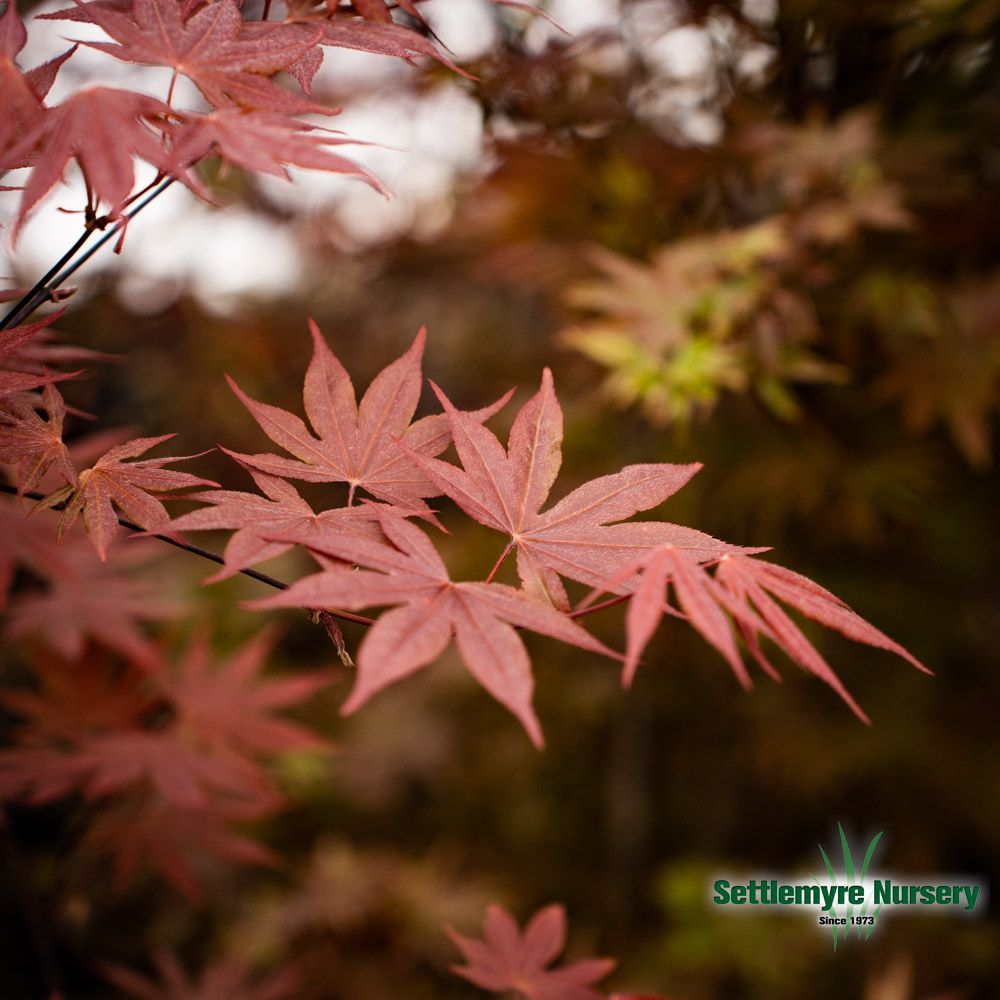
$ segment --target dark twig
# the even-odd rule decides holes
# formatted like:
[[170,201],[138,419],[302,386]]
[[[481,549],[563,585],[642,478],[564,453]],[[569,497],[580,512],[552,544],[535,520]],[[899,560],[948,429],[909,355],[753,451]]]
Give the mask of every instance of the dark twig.
[[36,297],[41,296],[40,302],[49,296],[49,292],[45,290],[49,282],[75,255],[89,239],[95,229],[93,222],[88,222],[82,234],[76,241],[63,255],[10,310],[0,321],[0,330],[6,329],[14,325],[33,311]]
[[[166,535],[151,533],[135,522],[119,517],[118,522],[121,526],[131,531],[142,533],[219,565],[225,565],[225,559],[216,553],[206,549]],[[285,590],[289,587],[287,583],[253,569],[241,569],[238,573],[278,590]],[[344,611],[328,611],[335,618],[367,626],[374,624],[374,620],[369,618]],[[29,491],[21,494],[25,498],[38,501],[45,499],[45,494],[33,491]],[[6,484],[0,484],[0,493],[18,495],[17,487]],[[63,504],[54,504],[51,509],[60,510]]]
[[83,246],[97,226],[94,222],[88,223],[85,232],[76,242],[36,285],[0,320],[0,330],[13,326],[28,316],[39,306],[53,297],[53,293],[99,250],[124,230],[128,223],[175,181],[172,176],[161,181],[150,193],[127,212],[95,243],[68,266],[64,267]]

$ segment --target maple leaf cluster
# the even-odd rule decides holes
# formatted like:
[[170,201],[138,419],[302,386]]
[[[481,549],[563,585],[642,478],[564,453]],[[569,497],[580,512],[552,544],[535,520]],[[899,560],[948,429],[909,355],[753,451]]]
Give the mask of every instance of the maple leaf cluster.
[[[125,886],[148,864],[193,899],[199,894],[200,866],[207,856],[244,864],[272,863],[271,853],[234,826],[274,814],[283,804],[262,763],[277,751],[325,745],[305,729],[276,715],[275,711],[298,703],[329,681],[324,673],[265,679],[259,675],[273,641],[265,633],[214,665],[206,636],[197,636],[175,667],[147,633],[146,624],[173,616],[182,608],[135,571],[151,561],[153,541],[127,547],[111,565],[105,559],[122,517],[133,529],[168,530],[170,518],[161,500],[214,482],[165,467],[178,459],[140,457],[173,435],[122,441],[128,433],[110,431],[64,441],[68,407],[57,385],[83,373],[55,367],[106,358],[96,352],[62,346],[52,339],[50,325],[57,315],[0,332],[0,456],[15,481],[18,499],[0,505],[0,605],[5,611],[4,638],[26,642],[36,689],[0,691],[0,704],[24,720],[12,746],[0,752],[0,800],[40,804],[72,796],[100,806],[86,836],[87,847],[113,857],[118,885]],[[46,522],[42,509],[62,508],[58,527]],[[28,494],[38,502],[25,510]]]
[[[430,665],[451,648],[480,686],[517,718],[536,747],[545,742],[535,707],[528,632],[619,662],[628,687],[665,616],[686,622],[723,656],[741,685],[751,686],[745,655],[776,679],[772,647],[830,686],[864,722],[868,719],[792,613],[923,665],[823,587],[749,549],[667,521],[645,519],[698,473],[698,464],[638,463],[577,485],[552,501],[562,463],[563,417],[550,370],[514,417],[505,444],[488,426],[513,394],[475,411],[462,410],[431,382],[441,412],[418,418],[425,334],[377,376],[359,400],[351,379],[314,322],[301,417],[230,387],[281,454],[223,450],[251,477],[257,491],[229,489],[172,465],[185,457],[144,457],[174,435],[66,437],[68,407],[61,387],[99,354],[54,343],[49,326],[58,316],[0,331],[0,461],[8,467],[17,499],[0,507],[0,604],[5,607],[4,637],[23,641],[32,666],[32,685],[0,691],[0,705],[20,720],[10,746],[0,752],[0,801],[35,805],[67,800],[86,804],[91,817],[82,845],[112,859],[119,887],[150,866],[190,899],[199,897],[206,860],[269,865],[275,857],[242,827],[278,813],[285,803],[267,768],[280,752],[326,749],[323,739],[284,715],[330,683],[327,671],[263,676],[275,638],[267,630],[217,661],[206,631],[197,633],[174,663],[145,627],[175,609],[138,577],[118,572],[148,560],[141,545],[106,563],[120,526],[183,543],[181,532],[229,531],[218,581],[299,547],[319,568],[288,586],[261,576],[281,591],[249,607],[308,609],[350,661],[337,619],[364,624],[353,688],[340,711],[354,713],[377,693]],[[334,151],[349,139],[301,118],[337,113],[312,98],[312,86],[327,49],[348,48],[402,58],[432,57],[458,71],[437,46],[416,0],[286,0],[281,20],[252,20],[237,0],[84,0],[46,17],[96,26],[107,40],[77,42],[130,64],[167,68],[194,84],[206,107],[179,107],[173,81],[160,99],[106,86],[85,87],[56,104],[46,103],[56,76],[77,46],[33,70],[17,65],[27,34],[12,1],[0,12],[0,171],[25,170],[14,235],[74,161],[87,183],[86,234],[119,218],[135,200],[135,159],[205,195],[193,167],[209,155],[252,172],[286,177],[290,165],[354,175],[380,189],[379,180]],[[566,943],[566,918],[561,906],[543,908],[520,930],[509,913],[495,905],[486,912],[483,941],[448,932],[466,961],[454,972],[486,990],[537,1000],[603,1000],[595,986],[615,964],[600,958],[552,967]],[[169,953],[161,953],[152,978],[111,966],[106,976],[125,993],[148,998],[292,997],[298,987],[292,971],[257,980],[240,961],[211,962],[194,978]],[[436,543],[458,514],[498,534],[496,563],[477,580],[453,580]],[[624,607],[625,652],[610,649],[583,626],[585,617],[615,606]],[[295,487],[295,482],[346,487],[322,492],[315,508]],[[164,502],[181,498],[201,506],[172,517]],[[496,578],[510,558],[517,585]],[[657,1000],[616,993],[610,1000]],[[45,509],[61,511],[54,530]]]
[[[695,475],[699,465],[637,464],[579,485],[554,504],[547,504],[561,465],[563,419],[550,371],[514,418],[506,448],[484,424],[507,403],[509,395],[477,412],[459,411],[438,386],[432,386],[444,412],[414,420],[422,389],[421,363],[426,337],[422,330],[407,353],[382,370],[358,402],[352,381],[313,322],[313,355],[305,376],[303,399],[309,426],[294,413],[251,399],[231,380],[233,390],[269,438],[291,456],[227,451],[251,476],[261,493],[226,490],[192,493],[191,488],[216,483],[164,467],[176,458],[140,459],[141,454],[170,437],[140,438],[111,447],[79,473],[62,436],[65,407],[52,374],[28,366],[0,404],[0,456],[15,467],[21,492],[52,474],[64,483],[43,497],[39,506],[62,506],[59,536],[81,519],[102,561],[121,519],[155,534],[224,529],[232,532],[216,580],[250,568],[297,545],[311,553],[321,569],[253,607],[303,607],[322,617],[340,647],[337,614],[372,625],[359,647],[357,680],[342,712],[352,713],[377,692],[435,661],[452,643],[474,679],[518,718],[537,747],[543,744],[542,728],[533,708],[534,678],[523,634],[531,632],[624,662],[623,684],[630,685],[649,640],[665,614],[686,620],[724,656],[742,685],[752,684],[738,642],[771,677],[777,675],[761,643],[766,639],[833,688],[863,720],[867,717],[783,605],[861,642],[892,651],[921,667],[911,655],[816,583],[756,556],[761,550],[736,546],[689,527],[633,516],[658,507]],[[156,616],[124,583],[87,591],[67,581],[94,572],[55,558],[47,592],[19,599],[7,630],[16,635],[46,630],[46,620],[60,620],[48,638],[64,654],[76,655],[89,634],[133,657],[148,655],[135,619]],[[428,532],[442,527],[427,499],[442,496],[504,538],[497,563],[484,580],[453,581]],[[584,629],[580,619],[610,603],[626,603],[626,653],[621,657]],[[314,511],[289,480],[347,484],[347,504]],[[36,568],[45,561],[31,551],[31,533],[12,532],[4,562]],[[3,333],[11,357],[38,332],[38,324]],[[181,496],[205,505],[171,520],[161,499]],[[502,562],[514,556],[520,587],[495,580]],[[566,582],[591,588],[573,608]],[[63,601],[76,612],[56,619],[48,613]],[[385,609],[374,621],[352,614],[369,608]],[[439,457],[453,444],[460,465]]]
[[[54,373],[48,364],[102,357],[94,352],[70,350],[37,339],[57,315],[23,326],[0,331],[0,461],[11,465],[20,496],[40,485],[53,487],[39,500],[42,506],[63,508],[57,536],[61,537],[81,518],[102,561],[107,558],[107,551],[119,527],[119,512],[140,528],[155,532],[165,529],[171,520],[158,494],[176,497],[195,487],[217,484],[190,473],[164,468],[181,458],[169,457],[139,459],[141,455],[175,435],[133,439],[94,451],[93,444],[107,443],[107,437],[81,441],[73,452],[64,441],[67,405],[55,384],[82,372]],[[10,564],[20,543],[12,531],[3,560]]]
[[[284,19],[269,20],[269,1],[262,20],[250,20],[237,0],[78,0],[75,6],[40,17],[86,23],[104,31],[109,41],[80,41],[57,58],[25,72],[15,62],[28,37],[12,0],[0,16],[0,172],[28,168],[15,225],[15,235],[40,200],[59,182],[72,159],[82,172],[88,189],[88,218],[95,227],[118,217],[134,199],[135,159],[151,164],[160,176],[181,180],[201,196],[207,193],[190,169],[208,155],[252,172],[286,177],[288,165],[356,176],[384,193],[381,182],[356,163],[333,151],[350,139],[300,119],[303,114],[335,115],[337,111],[312,98],[312,83],[328,48],[352,49],[409,60],[429,56],[462,73],[429,37],[428,25],[413,0],[391,6],[378,0],[361,0],[351,5],[304,0],[286,2]],[[81,44],[132,64],[171,69],[172,81],[162,100],[116,87],[95,86],[80,88],[54,107],[44,103],[60,68]],[[209,109],[178,107],[174,99],[174,81],[179,75],[194,84]],[[298,93],[278,82],[282,73],[297,81]],[[392,18],[396,7],[413,20],[408,25]],[[494,0],[501,5],[533,9],[527,4]]]
[[[530,631],[624,662],[623,683],[630,684],[645,647],[664,614],[686,620],[723,655],[744,687],[752,683],[738,647],[739,640],[767,674],[777,676],[762,647],[765,639],[834,688],[860,718],[868,719],[783,605],[855,639],[894,652],[920,667],[912,656],[818,584],[756,556],[762,551],[728,544],[695,529],[662,521],[630,519],[659,506],[698,472],[699,465],[640,464],[582,484],[544,510],[561,465],[563,419],[550,372],[545,372],[538,392],[517,412],[506,448],[484,424],[510,397],[475,413],[458,410],[437,386],[432,386],[444,412],[412,421],[419,402],[424,331],[403,356],[381,371],[358,403],[351,379],[312,323],[313,355],[305,376],[303,399],[309,425],[293,413],[249,398],[234,381],[229,383],[266,435],[289,455],[227,452],[251,474],[263,495],[223,490],[192,495],[207,505],[170,521],[171,531],[232,529],[221,578],[299,545],[320,562],[320,571],[251,606],[257,608],[298,607],[332,614],[382,608],[359,646],[357,682],[342,711],[351,714],[379,691],[430,664],[452,645],[475,680],[519,719],[536,746],[544,741],[533,707],[533,674],[522,634]],[[483,580],[453,581],[428,532],[442,528],[427,499],[446,496],[466,515],[504,536],[496,566]],[[609,604],[626,603],[627,650],[622,658],[583,628],[580,618]],[[314,512],[288,480],[348,485],[347,505]],[[521,586],[495,581],[499,567],[513,553]],[[592,588],[573,608],[565,581]],[[451,442],[461,465],[440,458]],[[610,601],[595,603],[601,593],[611,594]]]
[[207,855],[248,865],[274,862],[266,848],[233,828],[235,823],[261,819],[278,811],[284,803],[263,765],[271,756],[285,751],[324,749],[327,744],[301,725],[278,715],[280,710],[298,705],[330,682],[329,673],[319,671],[263,678],[261,671],[275,640],[265,631],[216,662],[206,633],[198,633],[174,664],[160,648],[146,650],[142,659],[120,659],[92,644],[74,659],[51,654],[34,657],[35,690],[8,689],[0,693],[0,704],[24,720],[16,744],[0,753],[0,800],[41,804],[75,795],[102,807],[88,833],[87,845],[114,858],[117,884],[127,886],[144,865],[150,865],[191,899],[200,896],[198,863]]

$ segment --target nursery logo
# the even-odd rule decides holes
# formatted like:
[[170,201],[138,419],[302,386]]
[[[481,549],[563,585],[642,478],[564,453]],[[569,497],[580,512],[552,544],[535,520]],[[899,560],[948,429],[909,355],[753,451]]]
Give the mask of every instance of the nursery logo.
[[830,851],[818,844],[822,870],[808,878],[794,879],[768,874],[741,880],[718,878],[713,881],[711,900],[714,905],[738,913],[793,910],[808,914],[820,929],[831,934],[834,949],[852,935],[859,940],[868,941],[888,912],[899,911],[910,914],[945,913],[967,917],[981,916],[986,907],[986,882],[979,877],[939,875],[915,879],[880,871],[875,866],[875,859],[884,833],[880,831],[858,850],[853,849],[842,826],[838,823],[839,844]]

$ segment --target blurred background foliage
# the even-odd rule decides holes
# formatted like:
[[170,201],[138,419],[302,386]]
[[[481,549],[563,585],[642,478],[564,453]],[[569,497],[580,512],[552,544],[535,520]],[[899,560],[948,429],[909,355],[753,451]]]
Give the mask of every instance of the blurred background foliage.
[[[136,966],[166,943],[193,969],[231,953],[260,966],[298,968],[315,998],[472,997],[474,991],[445,972],[454,957],[440,925],[474,932],[486,901],[501,900],[522,918],[553,899],[568,905],[572,952],[620,955],[612,983],[689,1000],[922,1000],[1000,996],[1000,937],[995,903],[984,921],[891,916],[871,942],[838,948],[800,917],[733,919],[706,902],[713,871],[813,871],[839,820],[857,839],[885,829],[882,864],[901,873],[965,872],[1000,878],[998,487],[994,435],[1000,393],[1000,9],[994,0],[622,1],[602,23],[568,36],[506,16],[460,86],[482,108],[483,155],[428,212],[437,221],[358,243],[323,207],[293,212],[248,180],[229,177],[226,192],[293,237],[309,263],[298,286],[277,298],[244,299],[221,312],[189,293],[155,309],[131,310],[110,277],[61,325],[76,343],[127,354],[129,362],[73,389],[75,404],[153,433],[182,428],[183,449],[260,450],[263,440],[221,379],[227,371],[254,397],[296,410],[309,349],[304,317],[314,315],[359,386],[402,350],[423,323],[431,330],[425,371],[462,405],[481,405],[552,364],[568,421],[562,488],[634,461],[703,461],[706,467],[662,514],[736,542],[774,546],[777,560],[824,583],[935,669],[930,680],[873,650],[813,635],[876,724],[864,729],[826,688],[793,672],[744,696],[719,658],[680,624],[664,624],[630,693],[621,693],[614,667],[540,639],[532,643],[548,750],[536,754],[517,726],[449,661],[385,693],[350,721],[335,716],[349,677],[305,714],[339,745],[336,755],[289,755],[279,776],[295,805],[258,831],[283,860],[279,871],[213,870],[205,909],[194,909],[150,880],[114,897],[101,867],[56,809],[15,816],[58,929],[58,948],[79,979],[77,996],[104,996],[87,971],[91,953]],[[196,611],[235,644],[261,622],[237,603],[260,592],[248,580],[197,590],[201,571],[182,556],[164,558]],[[318,630],[289,614],[277,664],[323,665],[333,658]],[[455,573],[483,576],[497,556],[495,535],[464,530],[444,548]],[[234,488],[250,487],[243,473],[216,453],[199,470]],[[448,73],[430,66],[391,84],[431,93]],[[602,640],[620,643],[620,614],[593,619]],[[304,568],[287,561],[267,568],[290,577]]]

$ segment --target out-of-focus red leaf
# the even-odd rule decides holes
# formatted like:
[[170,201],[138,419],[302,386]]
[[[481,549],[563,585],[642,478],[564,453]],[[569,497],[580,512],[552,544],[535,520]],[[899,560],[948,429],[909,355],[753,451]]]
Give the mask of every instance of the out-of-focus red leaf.
[[589,959],[554,969],[548,968],[565,947],[566,917],[564,909],[558,905],[552,905],[536,912],[522,933],[512,916],[502,907],[494,904],[488,908],[484,923],[484,940],[467,938],[448,927],[448,934],[465,959],[467,964],[451,967],[454,972],[483,989],[499,993],[513,992],[528,1000],[603,1000],[603,995],[590,985],[606,976],[616,964],[612,959]]

